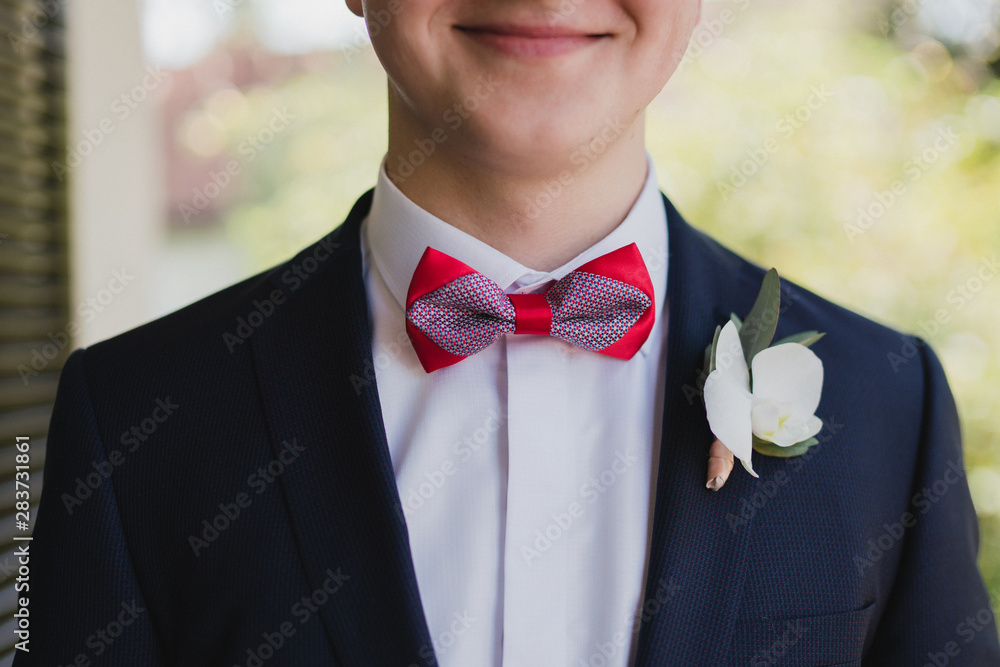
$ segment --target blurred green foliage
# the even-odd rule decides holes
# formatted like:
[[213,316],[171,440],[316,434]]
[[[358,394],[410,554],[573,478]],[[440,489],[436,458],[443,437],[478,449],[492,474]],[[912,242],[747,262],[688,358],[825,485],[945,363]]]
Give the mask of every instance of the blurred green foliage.
[[[747,2],[707,4],[704,26],[727,7],[731,21],[700,29],[677,74],[648,110],[647,145],[657,165],[661,186],[690,221],[759,264],[779,267],[784,276],[876,320],[925,337],[942,358],[958,402],[964,430],[969,478],[981,521],[981,567],[994,598],[1000,595],[1000,424],[993,409],[1000,404],[1000,280],[984,279],[1000,248],[1000,84],[955,61],[947,48],[932,39],[888,40],[876,26],[887,14],[842,1],[759,5]],[[296,77],[276,87],[245,90],[225,122],[234,157],[238,143],[264,126],[276,108],[287,107],[297,120],[242,171],[237,187],[242,191],[224,221],[234,243],[243,247],[258,270],[284,259],[339,224],[359,194],[373,185],[386,144],[385,76],[369,48],[336,54],[327,68]]]

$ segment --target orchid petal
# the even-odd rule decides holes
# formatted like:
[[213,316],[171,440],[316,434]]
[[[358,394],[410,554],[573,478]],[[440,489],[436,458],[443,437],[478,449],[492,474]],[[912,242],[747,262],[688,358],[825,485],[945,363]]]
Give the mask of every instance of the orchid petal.
[[749,460],[752,450],[751,410],[752,398],[748,390],[731,381],[722,373],[715,371],[709,375],[704,388],[708,421],[713,434],[741,461]]
[[752,435],[751,410],[753,402],[749,386],[749,374],[735,325],[731,322],[725,326],[720,334],[717,352],[717,368],[706,379],[704,391],[708,421],[713,434],[747,467],[752,453]]
[[807,418],[807,428],[805,437],[802,439],[807,440],[816,436],[822,429],[824,425],[822,420],[814,415]]
[[764,439],[769,439],[769,435],[778,431],[779,427],[780,412],[777,404],[772,402],[765,403],[756,403],[752,406],[751,417],[753,433]]
[[781,447],[788,447],[796,444],[809,438],[808,431],[808,427],[806,419],[799,417],[790,417],[774,432],[766,436],[758,433],[757,435],[763,439],[768,440]]
[[721,329],[716,350],[716,360],[715,369],[712,374],[719,373],[729,381],[744,387],[749,391],[750,385],[749,370],[743,352],[742,344],[739,337],[739,333],[734,323],[730,321]]
[[757,354],[753,359],[753,395],[756,402],[774,402],[778,404],[791,404],[790,416],[805,418],[815,413],[820,401],[824,375],[822,362],[812,350],[798,343],[788,343],[765,349]]

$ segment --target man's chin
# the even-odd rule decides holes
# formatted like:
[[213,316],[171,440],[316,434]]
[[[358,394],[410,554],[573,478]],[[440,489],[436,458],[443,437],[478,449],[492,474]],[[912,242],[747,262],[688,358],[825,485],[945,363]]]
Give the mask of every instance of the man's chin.
[[513,107],[506,109],[499,105],[469,119],[469,128],[488,149],[499,154],[515,154],[523,157],[567,155],[591,140],[605,118],[620,117],[620,113],[617,109],[594,110],[584,113],[580,112],[588,107],[569,99],[556,104],[543,103],[528,105],[517,111]]
[[533,135],[536,139],[532,140],[517,132],[503,133],[494,132],[486,139],[481,139],[468,149],[466,159],[471,158],[487,170],[526,180],[547,179],[564,171],[574,169],[573,156],[578,154],[581,146],[585,146],[589,138],[586,133],[572,137],[543,132]]

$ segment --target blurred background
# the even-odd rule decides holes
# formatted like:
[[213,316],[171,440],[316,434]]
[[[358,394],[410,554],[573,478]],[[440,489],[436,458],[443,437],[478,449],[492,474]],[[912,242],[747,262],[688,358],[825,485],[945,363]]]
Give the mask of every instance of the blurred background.
[[[337,0],[89,0],[85,2],[0,0],[0,189],[0,436],[7,445],[18,435],[32,436],[33,503],[40,488],[45,428],[59,369],[69,351],[134,327],[283,260],[338,225],[358,195],[373,185],[386,144],[385,80],[362,23]],[[923,336],[941,356],[958,401],[965,435],[968,475],[981,523],[981,567],[994,600],[1000,596],[1000,294],[1000,117],[1000,0],[722,0],[708,3],[681,68],[648,110],[648,140],[662,188],[692,223],[764,266],[780,266],[783,275],[882,323]],[[13,456],[8,447],[0,462],[4,507],[14,507]],[[0,579],[11,582],[11,552],[0,544]],[[9,619],[16,605],[9,584],[0,598],[0,612]],[[0,647],[12,644],[12,619],[0,628]],[[3,518],[4,536],[17,532],[13,509]],[[898,357],[885,363],[906,363],[902,340]]]

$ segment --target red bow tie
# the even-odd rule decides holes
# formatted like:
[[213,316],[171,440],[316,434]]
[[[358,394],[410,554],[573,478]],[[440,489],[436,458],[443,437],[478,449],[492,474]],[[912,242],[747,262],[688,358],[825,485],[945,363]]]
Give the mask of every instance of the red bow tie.
[[485,348],[507,333],[550,335],[585,349],[621,359],[631,359],[648,337],[654,322],[652,282],[637,246],[633,243],[588,262],[556,282],[542,294],[505,294],[500,286],[461,262],[430,247],[426,249],[416,268],[408,290],[406,308],[406,329],[422,366],[427,373],[454,364]]

